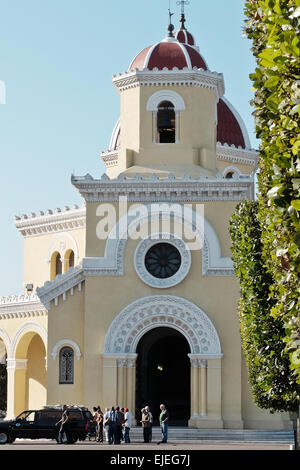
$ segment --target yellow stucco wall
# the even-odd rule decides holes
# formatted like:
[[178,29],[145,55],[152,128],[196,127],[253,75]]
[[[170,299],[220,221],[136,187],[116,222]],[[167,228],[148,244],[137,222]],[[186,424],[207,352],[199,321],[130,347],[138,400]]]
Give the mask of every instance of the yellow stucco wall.
[[70,250],[78,253],[74,260],[77,265],[85,254],[85,228],[75,230],[65,231],[55,233],[29,237],[24,238],[24,286],[27,284],[34,284],[34,289],[37,287],[41,287],[46,281],[50,280],[51,266],[51,255],[55,252],[59,252],[63,261],[66,253]]

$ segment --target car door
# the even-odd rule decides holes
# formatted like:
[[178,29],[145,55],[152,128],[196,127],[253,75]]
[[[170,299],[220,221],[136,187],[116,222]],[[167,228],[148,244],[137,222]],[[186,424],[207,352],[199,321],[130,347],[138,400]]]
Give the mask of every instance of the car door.
[[29,410],[24,412],[16,418],[16,420],[13,426],[14,432],[16,438],[26,439],[35,438],[36,436],[36,423],[35,418],[36,412],[31,410]]
[[38,412],[36,417],[37,421],[37,426],[39,437],[44,438],[53,439],[57,436],[59,428],[56,424],[61,418],[61,412],[54,410],[42,410]]

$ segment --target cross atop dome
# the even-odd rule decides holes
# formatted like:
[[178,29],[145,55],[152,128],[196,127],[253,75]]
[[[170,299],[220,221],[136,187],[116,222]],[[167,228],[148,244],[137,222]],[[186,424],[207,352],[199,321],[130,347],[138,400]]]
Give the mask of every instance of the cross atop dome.
[[170,7],[169,9],[169,18],[168,33],[168,37],[174,38],[172,37],[174,37],[173,33],[174,29],[175,29],[173,24],[172,23],[172,17],[174,14],[175,13],[171,13]]
[[181,29],[185,30],[186,29],[185,26],[185,5],[189,5],[190,4],[190,0],[179,0],[178,2],[177,0],[177,5],[181,5],[181,20],[180,18],[181,25]]

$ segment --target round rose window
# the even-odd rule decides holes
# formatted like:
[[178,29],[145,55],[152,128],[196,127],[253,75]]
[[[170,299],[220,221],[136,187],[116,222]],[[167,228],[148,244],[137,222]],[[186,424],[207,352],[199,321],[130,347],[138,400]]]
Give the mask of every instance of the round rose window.
[[166,279],[172,277],[179,269],[181,265],[181,255],[178,249],[174,245],[167,243],[157,243],[150,248],[147,252],[145,256],[145,265],[148,272],[153,276],[159,279]]

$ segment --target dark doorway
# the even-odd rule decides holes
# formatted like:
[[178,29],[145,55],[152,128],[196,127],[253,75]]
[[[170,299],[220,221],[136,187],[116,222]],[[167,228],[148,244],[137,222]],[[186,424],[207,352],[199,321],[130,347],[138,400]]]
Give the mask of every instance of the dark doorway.
[[190,361],[188,355],[190,351],[189,345],[187,341],[181,333],[174,329],[166,327],[160,327],[152,330],[145,334],[140,341],[137,348],[136,389],[136,419],[139,426],[141,417],[141,409],[145,406],[149,405],[154,418],[154,425],[158,425],[159,423],[160,404],[165,404],[170,414],[170,426],[187,426],[190,415]]

